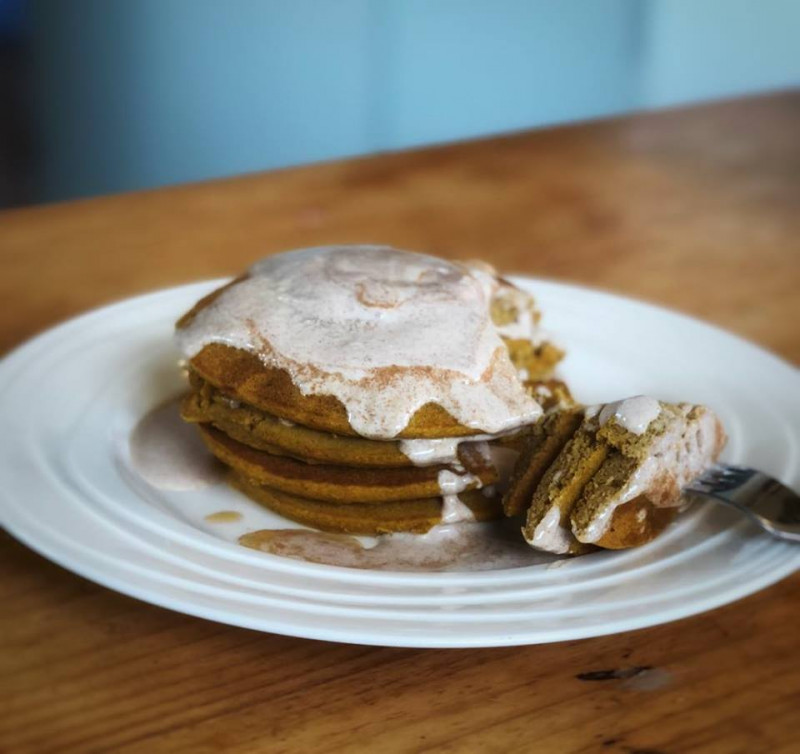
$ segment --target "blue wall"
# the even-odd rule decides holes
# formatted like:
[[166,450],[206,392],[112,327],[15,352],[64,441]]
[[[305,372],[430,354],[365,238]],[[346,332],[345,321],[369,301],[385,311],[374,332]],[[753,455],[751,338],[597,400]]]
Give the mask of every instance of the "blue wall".
[[643,85],[643,106],[662,106],[796,86],[800,85],[800,2],[796,0],[657,0],[650,3],[646,33],[646,63]]
[[368,0],[265,2],[184,0],[75,0],[39,3],[34,23],[44,142],[44,186],[46,198],[109,192],[204,178],[316,160],[371,149],[367,120],[370,96],[365,54]]
[[800,4],[789,0],[568,0],[120,0],[34,0],[33,10],[42,146],[42,199],[56,199],[163,185],[375,151],[457,139],[627,111],[647,105],[658,105],[800,83],[797,25]]
[[378,45],[374,43],[370,63],[375,83],[375,124],[377,144],[392,148],[472,137],[489,133],[528,128],[533,124],[593,117],[634,107],[637,101],[640,3],[636,0],[573,0],[567,3],[544,0],[466,0],[397,0],[381,4]]

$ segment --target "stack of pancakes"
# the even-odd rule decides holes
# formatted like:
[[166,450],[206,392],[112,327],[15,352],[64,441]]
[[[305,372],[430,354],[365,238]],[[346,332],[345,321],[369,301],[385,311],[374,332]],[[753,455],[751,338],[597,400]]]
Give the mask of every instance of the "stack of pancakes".
[[[280,281],[269,289],[274,297],[235,306],[236,289],[253,276],[252,271],[197,303],[177,324],[178,338],[203,329],[193,348],[184,347],[191,391],[182,404],[182,418],[196,424],[209,450],[230,469],[230,483],[251,498],[290,519],[324,531],[371,535],[392,532],[424,532],[443,521],[496,519],[504,515],[496,487],[500,477],[497,448],[513,449],[542,413],[536,399],[549,406],[570,400],[564,384],[552,379],[552,371],[562,355],[557,348],[536,338],[538,314],[530,297],[483,266],[456,265],[415,255],[423,279],[434,262],[445,292],[451,277],[464,286],[463,277],[475,275],[487,292],[484,308],[487,326],[495,328],[505,350],[479,378],[487,381],[509,361],[509,373],[520,384],[509,386],[528,409],[528,415],[497,432],[454,413],[433,400],[410,409],[405,425],[391,436],[359,433],[353,425],[356,408],[361,428],[373,409],[379,427],[385,392],[365,377],[351,378],[344,398],[318,388],[320,367],[312,362],[298,364],[295,355],[275,354],[277,348],[265,310],[285,304]],[[360,316],[363,302],[373,309],[395,301],[395,288],[405,295],[416,283],[390,281],[366,290],[356,264],[379,264],[380,273],[406,277],[404,252],[382,249],[372,252],[362,247],[335,247],[333,253],[357,270],[336,278],[360,303],[347,302],[349,316]],[[337,301],[319,300],[314,327],[325,329],[326,306],[336,315]],[[307,263],[332,252],[309,250]],[[362,385],[375,405],[364,408]],[[233,336],[243,330],[251,339],[243,344]],[[296,319],[287,326],[297,328],[299,340],[305,335]],[[453,376],[454,392],[465,378]],[[443,394],[449,401],[448,386],[443,385]],[[398,349],[406,341],[400,333]]]
[[652,540],[673,520],[682,504],[681,489],[717,459],[725,443],[725,435],[718,418],[704,406],[664,403],[642,395],[621,401],[585,409],[575,407],[551,411],[528,436],[503,501],[506,515],[526,514],[523,534],[530,545],[549,552],[579,554],[601,547],[612,550],[638,546]]

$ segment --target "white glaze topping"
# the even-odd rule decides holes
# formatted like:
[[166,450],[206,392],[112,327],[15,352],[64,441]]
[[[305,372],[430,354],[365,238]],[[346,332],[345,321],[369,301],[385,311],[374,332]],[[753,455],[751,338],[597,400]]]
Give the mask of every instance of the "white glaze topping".
[[584,415],[587,421],[591,421],[591,420],[596,418],[600,412],[602,405],[593,405],[587,406],[584,410]]
[[582,529],[573,526],[576,538],[580,535],[580,541],[587,543],[592,543],[598,541],[608,530],[615,510],[622,502],[618,500],[613,500],[593,517],[586,527]]
[[451,463],[457,460],[458,448],[463,438],[439,438],[435,439],[403,439],[399,441],[399,447],[402,453],[408,457],[414,466],[425,466]]
[[548,552],[559,554],[568,553],[571,545],[574,540],[569,530],[561,525],[561,510],[557,505],[553,505],[542,518],[534,530],[533,535],[529,540],[523,527],[522,532],[528,544],[537,549]]
[[450,524],[462,522],[475,521],[474,515],[470,508],[461,501],[457,494],[443,495],[443,501],[441,519],[441,524]]
[[492,434],[530,423],[541,415],[541,408],[523,389],[501,338],[490,317],[490,296],[498,284],[488,273],[432,257],[379,246],[342,246],[305,249],[266,258],[252,267],[247,278],[224,291],[176,335],[182,355],[191,359],[208,343],[221,343],[256,353],[266,365],[286,370],[302,394],[332,394],[345,405],[352,428],[365,437],[390,439],[402,431],[415,411],[430,401],[441,406],[463,425]]
[[442,495],[446,495],[457,494],[464,491],[471,485],[478,481],[474,475],[468,473],[462,474],[457,474],[450,470],[447,469],[439,471],[437,478],[438,484]]
[[474,521],[474,513],[458,498],[458,493],[462,492],[469,486],[479,481],[474,475],[468,473],[464,474],[457,474],[450,470],[445,469],[438,473],[437,480],[443,501],[441,517],[441,522],[446,524],[468,521]]
[[613,417],[620,426],[633,433],[639,435],[645,432],[653,420],[659,416],[661,409],[659,402],[654,398],[642,395],[606,404],[599,412],[599,425],[603,426]]
[[479,453],[487,463],[493,463],[495,459],[490,441],[509,433],[500,433],[493,435],[486,435],[482,434],[456,438],[438,438],[428,439],[424,438],[399,440],[398,444],[400,451],[411,460],[413,465],[422,467],[431,465],[448,464],[460,466],[458,459],[459,449],[463,444],[471,447]]

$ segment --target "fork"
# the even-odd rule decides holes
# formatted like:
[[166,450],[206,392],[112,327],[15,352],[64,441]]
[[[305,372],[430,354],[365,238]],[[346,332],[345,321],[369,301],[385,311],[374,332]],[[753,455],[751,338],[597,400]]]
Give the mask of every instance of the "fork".
[[779,539],[800,543],[800,495],[765,473],[750,468],[728,465],[714,465],[685,488],[684,492],[697,494],[711,498],[737,510],[742,513],[768,533]]

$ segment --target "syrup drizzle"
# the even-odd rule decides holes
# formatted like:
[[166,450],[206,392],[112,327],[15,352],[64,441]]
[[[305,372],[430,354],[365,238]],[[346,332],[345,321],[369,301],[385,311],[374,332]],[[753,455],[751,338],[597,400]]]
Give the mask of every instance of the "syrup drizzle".
[[374,544],[365,547],[357,537],[299,529],[259,530],[245,534],[239,538],[239,543],[252,549],[297,560],[343,567],[387,571],[410,571],[415,572],[438,571],[486,571],[552,564],[560,560],[557,556],[532,549],[519,535],[519,523],[496,522],[491,524],[469,523],[442,524],[421,535],[403,533],[384,535],[373,540]]

